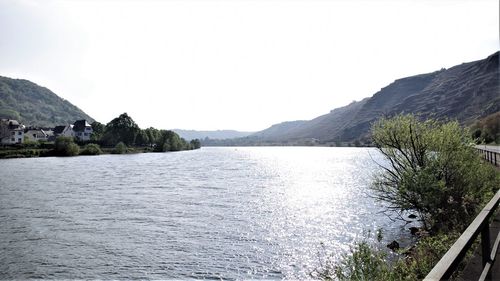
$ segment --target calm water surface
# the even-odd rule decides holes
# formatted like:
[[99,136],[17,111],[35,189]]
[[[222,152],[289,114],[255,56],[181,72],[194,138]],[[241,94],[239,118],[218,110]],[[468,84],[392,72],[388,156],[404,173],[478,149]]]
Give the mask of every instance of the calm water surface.
[[250,148],[204,148],[194,151],[173,153],[0,160],[0,279],[20,278],[75,279],[117,279],[128,278],[155,279],[187,279],[191,278],[214,279],[304,279],[327,255],[334,259],[348,249],[353,240],[361,238],[363,230],[386,229],[386,240],[400,238],[401,227],[378,213],[382,208],[367,195],[371,177],[378,169],[373,159],[380,161],[376,150],[356,148],[254,147]]

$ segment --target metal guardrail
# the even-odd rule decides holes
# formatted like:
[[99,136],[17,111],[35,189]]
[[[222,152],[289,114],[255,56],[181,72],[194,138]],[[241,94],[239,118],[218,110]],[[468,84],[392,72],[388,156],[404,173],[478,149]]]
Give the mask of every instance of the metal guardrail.
[[444,280],[449,279],[465,256],[466,252],[470,249],[474,241],[480,233],[481,235],[481,240],[482,258],[483,270],[479,280],[491,280],[491,269],[493,266],[500,241],[500,232],[497,236],[492,249],[490,243],[490,232],[489,219],[495,211],[499,204],[500,200],[500,189],[473,221],[469,226],[441,259],[434,267],[424,280],[430,281],[439,280]]
[[479,148],[481,147],[476,147],[476,149],[482,156],[482,158],[489,162],[497,167],[499,167],[500,165],[500,152],[490,150],[486,148],[487,149]]

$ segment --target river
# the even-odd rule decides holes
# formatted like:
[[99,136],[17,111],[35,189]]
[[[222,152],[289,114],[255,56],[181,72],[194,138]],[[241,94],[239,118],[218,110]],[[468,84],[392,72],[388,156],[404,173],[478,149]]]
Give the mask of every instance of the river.
[[382,207],[369,196],[369,187],[373,174],[380,169],[374,161],[383,162],[376,150],[367,148],[284,147],[235,147],[217,148],[208,147],[197,150],[173,153],[36,158],[0,160],[0,279],[127,279],[131,278],[150,279],[306,279],[322,259],[336,259],[348,250],[353,241],[362,238],[364,231],[384,228],[386,241],[400,238],[403,227],[380,214]]

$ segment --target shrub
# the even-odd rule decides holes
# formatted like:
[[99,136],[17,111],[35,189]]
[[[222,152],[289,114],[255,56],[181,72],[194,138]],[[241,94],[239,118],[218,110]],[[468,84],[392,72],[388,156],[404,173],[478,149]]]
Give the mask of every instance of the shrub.
[[[400,280],[423,280],[427,275],[458,238],[461,234],[457,232],[451,232],[449,233],[441,233],[433,236],[425,237],[419,240],[416,245],[409,249],[405,256],[400,257],[394,264],[392,271],[397,278],[393,279]],[[466,258],[471,256],[472,252],[470,250]],[[467,260],[464,260],[461,265],[465,264]]]
[[25,140],[23,144],[23,147],[26,148],[38,148],[40,147],[40,143],[36,141],[26,140],[26,137]]
[[99,145],[92,143],[86,145],[80,154],[83,155],[98,155],[102,154],[102,150],[101,150]]
[[477,213],[482,203],[492,197],[499,184],[499,178],[491,166],[483,164],[474,148],[469,145],[472,141],[468,132],[460,128],[457,122],[440,123],[434,120],[420,121],[413,115],[400,115],[390,119],[383,118],[374,124],[372,128],[372,135],[374,144],[390,164],[383,166],[383,172],[379,174],[372,187],[376,198],[389,204],[387,208],[397,211],[400,215],[405,212],[417,214],[419,219],[427,230],[435,231],[456,229],[461,230],[466,227]]
[[472,132],[473,130],[472,136],[474,140],[475,138],[476,143],[493,143],[500,144],[500,112],[496,112],[496,113],[489,115],[478,121],[472,126]]
[[391,270],[386,260],[387,254],[380,250],[372,246],[366,241],[356,242],[350,249],[350,252],[342,257],[342,259],[340,263],[334,267],[334,276],[339,280],[391,280]]
[[67,137],[63,137],[61,136],[56,139],[55,143],[55,147],[54,152],[55,150],[55,155],[60,156],[75,156],[79,154],[79,146],[75,143],[74,142],[73,138]]
[[119,142],[115,147],[113,151],[114,154],[123,154],[127,153],[127,147],[123,142]]
[[361,241],[355,242],[348,253],[342,255],[339,262],[335,263],[331,257],[327,257],[327,261],[322,263],[320,267],[316,268],[311,274],[312,278],[326,280],[371,280],[376,281],[405,280],[422,280],[431,270],[456,240],[460,235],[454,231],[453,233],[436,235],[432,237],[424,237],[415,245],[403,251],[400,251],[391,261],[386,248],[385,250],[378,239],[379,244],[372,243],[366,238]]

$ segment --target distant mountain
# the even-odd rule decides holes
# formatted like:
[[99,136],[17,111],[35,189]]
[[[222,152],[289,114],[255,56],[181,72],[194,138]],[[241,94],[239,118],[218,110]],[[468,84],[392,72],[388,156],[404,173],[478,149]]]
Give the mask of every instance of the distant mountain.
[[254,133],[255,132],[244,132],[232,130],[227,130],[205,131],[187,130],[177,129],[172,130],[177,133],[181,137],[187,140],[197,139],[201,140],[207,138],[215,140],[220,140],[238,138],[245,137]]
[[288,121],[273,125],[269,128],[258,132],[251,135],[253,137],[272,140],[277,137],[275,136],[280,136],[280,138],[287,136],[290,136],[290,132],[292,132],[292,134],[306,124],[307,124],[308,121],[302,120],[299,120],[295,121]]
[[482,60],[461,64],[448,69],[442,69],[438,71],[399,79],[385,87],[370,97],[333,110],[329,113],[308,121],[286,122],[276,125],[241,140],[242,143],[255,142],[253,143],[278,142],[286,143],[293,142],[299,143],[309,139],[315,139],[323,143],[340,141],[349,142],[356,140],[368,140],[371,124],[383,115],[390,116],[401,113],[412,113],[417,114],[422,118],[432,117],[438,119],[446,119],[457,120],[461,123],[468,125],[485,116],[500,111],[499,51],[487,58]]
[[93,122],[94,119],[69,102],[61,98],[48,89],[27,80],[9,78],[0,76],[0,118],[6,118],[15,119],[28,126],[50,127],[72,123],[79,119],[85,119],[89,122]]

